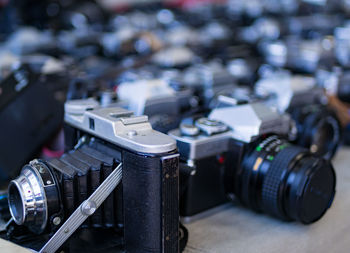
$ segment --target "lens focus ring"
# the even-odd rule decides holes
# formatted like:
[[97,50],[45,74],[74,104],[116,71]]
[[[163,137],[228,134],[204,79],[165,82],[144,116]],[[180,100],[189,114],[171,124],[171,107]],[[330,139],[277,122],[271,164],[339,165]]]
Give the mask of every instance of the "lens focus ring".
[[290,146],[280,151],[273,161],[266,175],[262,185],[262,199],[264,211],[265,211],[273,215],[285,219],[289,218],[286,216],[281,216],[284,212],[281,206],[280,195],[280,187],[284,180],[283,180],[286,175],[288,171],[287,167],[288,168],[295,157],[301,153],[305,152],[305,149],[299,148],[294,146]]

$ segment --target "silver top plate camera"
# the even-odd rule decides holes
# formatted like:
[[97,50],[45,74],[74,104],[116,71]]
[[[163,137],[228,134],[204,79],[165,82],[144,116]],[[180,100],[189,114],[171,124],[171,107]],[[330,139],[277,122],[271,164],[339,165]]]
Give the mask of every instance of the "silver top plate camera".
[[[181,156],[182,155],[190,160],[198,159],[210,156],[225,151],[229,150],[229,142],[231,138],[245,143],[249,143],[253,141],[258,137],[264,134],[274,133],[275,134],[288,135],[292,125],[292,121],[288,115],[283,115],[261,103],[248,104],[236,106],[229,105],[225,107],[213,109],[208,117],[196,120],[194,125],[188,124],[182,124],[179,129],[170,131],[169,135],[177,140]],[[189,154],[184,154],[185,150],[189,150]],[[189,148],[182,148],[185,146],[189,146]]]
[[129,150],[134,150],[138,152],[149,153],[164,153],[172,151],[176,148],[176,142],[168,136],[152,129],[147,116],[134,116],[132,112],[122,108],[101,108],[98,103],[98,102],[92,99],[86,100],[78,100],[70,101],[65,104],[65,121],[72,126],[92,134],[112,143],[117,144]]

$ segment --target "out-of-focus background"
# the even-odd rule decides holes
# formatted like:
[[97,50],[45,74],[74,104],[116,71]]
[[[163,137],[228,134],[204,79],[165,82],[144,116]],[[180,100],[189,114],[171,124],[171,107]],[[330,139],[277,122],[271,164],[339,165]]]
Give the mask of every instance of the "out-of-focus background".
[[64,103],[69,100],[93,97],[102,107],[118,106],[134,111],[136,115],[147,115],[154,129],[165,133],[178,127],[183,120],[198,114],[206,115],[222,101],[222,96],[232,98],[235,104],[249,104],[257,101],[262,102],[282,114],[288,114],[294,122],[290,128],[289,141],[333,162],[337,176],[337,194],[332,207],[323,219],[310,226],[283,222],[249,211],[231,203],[221,206],[188,224],[189,238],[186,253],[269,252],[349,252],[350,244],[346,237],[350,226],[348,217],[350,186],[348,166],[350,155],[348,146],[350,142],[350,0],[344,0],[95,0],[0,0],[0,193],[1,233],[8,233],[6,222],[10,219],[7,202],[7,184],[20,173],[22,167],[34,158],[49,159],[60,157],[66,151],[64,131]]

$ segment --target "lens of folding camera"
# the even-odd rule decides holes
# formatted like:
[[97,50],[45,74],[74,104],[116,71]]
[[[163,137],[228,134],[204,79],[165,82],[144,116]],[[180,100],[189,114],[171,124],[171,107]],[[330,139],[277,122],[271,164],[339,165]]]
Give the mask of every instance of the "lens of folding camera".
[[33,232],[39,234],[44,231],[48,222],[49,215],[58,210],[58,202],[59,196],[56,183],[52,176],[52,175],[48,168],[45,164],[40,162],[40,163],[26,165],[23,169],[19,177],[10,182],[8,190],[8,198],[11,215],[17,225],[21,225],[26,224],[29,229]]
[[236,171],[235,180],[235,194],[243,204],[257,211],[264,212],[284,220],[295,220],[307,224],[314,222],[321,218],[332,203],[335,193],[335,186],[336,182],[334,169],[330,163],[326,160],[315,156],[306,149],[291,145],[286,141],[274,135],[254,143],[251,148],[244,157],[241,168]]

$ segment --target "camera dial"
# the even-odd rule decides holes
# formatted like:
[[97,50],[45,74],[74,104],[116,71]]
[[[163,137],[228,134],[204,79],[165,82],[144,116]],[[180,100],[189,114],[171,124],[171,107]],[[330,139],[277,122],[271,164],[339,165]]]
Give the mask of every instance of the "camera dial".
[[203,132],[210,136],[211,135],[220,133],[224,132],[228,130],[228,126],[223,123],[219,121],[206,118],[200,118],[195,122],[195,126],[197,127]]

